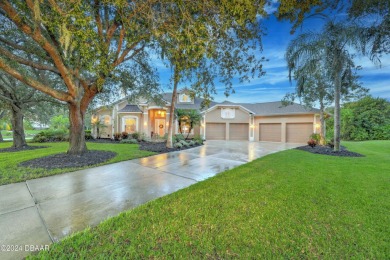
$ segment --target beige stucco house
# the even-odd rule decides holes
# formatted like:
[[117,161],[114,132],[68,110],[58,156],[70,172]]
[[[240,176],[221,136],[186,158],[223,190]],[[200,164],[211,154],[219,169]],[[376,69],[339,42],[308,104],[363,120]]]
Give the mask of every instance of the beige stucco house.
[[[319,110],[311,108],[298,104],[283,106],[280,101],[263,103],[234,103],[226,101],[221,103],[212,102],[207,110],[201,108],[202,98],[192,98],[185,92],[180,92],[176,101],[176,108],[187,109],[198,109],[202,115],[202,123],[191,131],[190,135],[200,135],[206,140],[237,140],[305,143],[312,133],[318,133],[320,129]],[[120,100],[109,106],[99,108],[92,117],[92,121],[100,121],[106,127],[99,129],[101,138],[113,138],[114,133],[126,132],[130,133],[137,132],[143,133],[147,136],[157,135],[163,136],[168,132],[169,111],[172,94],[167,92],[163,96],[163,106],[141,100],[135,104],[129,104],[127,99]],[[175,119],[174,132],[179,133],[178,124]],[[184,123],[182,131],[187,132],[188,128]],[[97,136],[96,126],[91,133]]]

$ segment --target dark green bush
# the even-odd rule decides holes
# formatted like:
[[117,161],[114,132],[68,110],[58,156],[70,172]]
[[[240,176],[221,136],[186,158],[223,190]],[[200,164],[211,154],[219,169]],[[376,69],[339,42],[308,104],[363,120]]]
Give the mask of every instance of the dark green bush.
[[194,135],[193,141],[198,144],[203,144],[203,139],[200,135],[196,135],[195,137]]
[[41,142],[39,143],[46,142],[51,142],[68,141],[69,139],[69,135],[68,131],[64,130],[49,130],[51,129],[42,131],[35,135],[33,139],[32,138],[32,142]]
[[140,134],[139,132],[135,132],[131,134],[132,139],[134,139],[139,140],[141,135]]
[[181,142],[179,141],[185,140],[185,139],[184,135],[180,134],[176,134],[175,136],[174,134],[174,140],[172,140],[176,143],[177,142]]
[[92,130],[85,130],[85,140],[92,140],[93,138],[91,131]]

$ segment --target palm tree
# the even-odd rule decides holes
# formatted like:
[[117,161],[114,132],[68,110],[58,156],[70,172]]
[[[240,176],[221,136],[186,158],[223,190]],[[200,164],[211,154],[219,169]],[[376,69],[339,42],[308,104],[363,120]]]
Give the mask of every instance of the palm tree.
[[[313,59],[302,66],[294,70],[294,78],[296,82],[296,86],[295,93],[288,93],[283,99],[283,103],[287,105],[295,101],[296,98],[299,98],[300,102],[304,103],[305,106],[312,107],[318,102],[320,111],[320,121],[321,125],[320,132],[320,144],[324,146],[326,142],[325,139],[326,134],[325,123],[325,116],[326,118],[325,107],[332,103],[333,98],[333,94],[331,82],[329,78],[326,74],[322,61]],[[291,72],[290,74],[290,82],[291,80]]]
[[305,33],[300,35],[289,44],[286,53],[286,58],[290,73],[305,66],[309,73],[314,73],[317,68],[315,64],[323,63],[324,74],[329,76],[333,85],[334,99],[334,151],[340,151],[340,104],[343,82],[353,81],[353,70],[355,67],[352,55],[348,52],[352,48],[361,52],[365,51],[363,47],[365,42],[364,35],[364,29],[356,25],[338,22],[328,21],[325,25],[322,31],[316,33],[312,32]]
[[185,127],[189,128],[185,131],[187,131],[187,135],[185,139],[188,139],[189,135],[191,131],[194,127],[195,126],[200,124],[202,116],[201,116],[200,112],[194,109],[176,109],[175,112],[175,116],[177,120],[179,128],[179,132],[183,135],[183,128]]

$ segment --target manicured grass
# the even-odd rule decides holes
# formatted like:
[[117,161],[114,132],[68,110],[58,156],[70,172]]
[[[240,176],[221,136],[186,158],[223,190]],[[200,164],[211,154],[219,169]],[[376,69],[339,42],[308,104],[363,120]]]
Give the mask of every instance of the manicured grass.
[[291,150],[270,155],[234,169],[175,193],[156,200],[105,221],[95,228],[88,229],[51,246],[50,251],[41,253],[33,258],[61,259],[100,258],[98,259],[178,258],[182,259],[215,258],[267,259],[276,258],[310,259],[314,258],[335,259],[390,259],[390,141],[372,141],[374,142],[344,143],[351,150],[367,156],[359,158],[343,158],[311,154],[303,151]]
[[[15,152],[0,153],[0,185],[18,182],[31,179],[73,171],[89,167],[69,168],[51,170],[41,169],[35,169],[22,167],[18,167],[18,164],[25,161],[54,154],[66,152],[69,144],[66,142],[60,142],[58,143],[42,143],[38,144],[34,143],[30,143],[31,146],[48,146],[48,148]],[[154,154],[153,152],[139,150],[137,144],[117,144],[95,143],[86,143],[89,150],[99,150],[112,151],[117,153],[116,157],[103,164],[107,164],[147,156]],[[0,149],[9,147],[13,144],[10,142],[0,143]]]

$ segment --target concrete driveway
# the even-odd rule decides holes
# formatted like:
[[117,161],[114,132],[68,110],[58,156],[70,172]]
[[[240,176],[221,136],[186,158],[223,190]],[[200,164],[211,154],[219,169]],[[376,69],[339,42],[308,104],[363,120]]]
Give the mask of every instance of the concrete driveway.
[[112,164],[65,174],[42,178],[14,184],[0,186],[0,252],[0,259],[13,259],[21,258],[34,249],[41,248],[75,232],[96,225],[105,219],[149,201],[176,191],[213,176],[221,172],[251,161],[268,154],[298,146],[298,144],[289,144],[258,142],[232,141],[207,141],[204,146],[194,148],[178,152],[164,154]]

